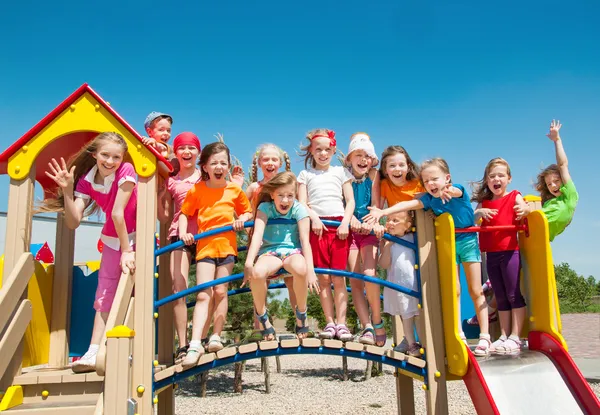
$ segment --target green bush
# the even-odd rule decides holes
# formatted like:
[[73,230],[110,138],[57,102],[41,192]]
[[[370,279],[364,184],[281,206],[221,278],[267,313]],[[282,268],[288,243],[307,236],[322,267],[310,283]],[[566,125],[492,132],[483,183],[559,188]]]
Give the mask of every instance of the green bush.
[[561,313],[574,313],[593,312],[599,307],[593,307],[592,298],[597,292],[599,283],[595,281],[594,277],[590,276],[587,279],[581,275],[579,275],[572,269],[568,263],[562,263],[554,267],[560,309]]

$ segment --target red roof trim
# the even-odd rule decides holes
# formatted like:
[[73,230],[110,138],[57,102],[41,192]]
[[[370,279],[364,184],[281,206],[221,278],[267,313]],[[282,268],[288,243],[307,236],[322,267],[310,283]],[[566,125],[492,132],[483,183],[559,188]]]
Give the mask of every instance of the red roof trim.
[[[60,104],[35,125],[0,155],[0,162],[7,162],[11,156],[44,128],[87,91],[112,115],[142,144],[142,138],[133,127],[132,127],[86,83],[84,83]],[[173,171],[172,165],[153,147],[147,146],[145,147],[156,157],[158,162],[162,162],[168,168],[169,172]]]

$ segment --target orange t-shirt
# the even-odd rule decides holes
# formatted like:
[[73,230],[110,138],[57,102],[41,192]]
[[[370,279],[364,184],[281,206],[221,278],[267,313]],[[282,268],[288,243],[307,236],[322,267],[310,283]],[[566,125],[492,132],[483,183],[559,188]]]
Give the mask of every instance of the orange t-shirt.
[[389,179],[385,178],[381,180],[380,190],[381,188],[380,196],[386,200],[389,208],[399,202],[413,200],[416,194],[425,192],[426,191],[418,179],[414,179],[401,186],[395,186]]
[[[211,188],[207,186],[205,180],[197,183],[190,189],[181,207],[181,212],[190,217],[198,212],[198,232],[201,233],[232,224],[234,220],[234,211],[238,216],[252,211],[250,203],[244,191],[236,184],[229,182],[222,188]],[[207,257],[214,258],[224,258],[230,255],[237,255],[236,233],[231,231],[197,240],[196,261]]]

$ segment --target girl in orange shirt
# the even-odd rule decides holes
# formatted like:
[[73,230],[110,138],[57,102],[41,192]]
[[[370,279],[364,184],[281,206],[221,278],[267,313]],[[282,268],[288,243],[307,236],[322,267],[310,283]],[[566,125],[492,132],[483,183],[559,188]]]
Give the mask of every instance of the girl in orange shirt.
[[[228,225],[233,225],[234,230],[198,240],[196,250],[196,271],[197,285],[230,275],[237,258],[237,247],[235,231],[243,230],[245,222],[252,218],[252,211],[250,203],[244,191],[236,184],[226,180],[231,164],[229,148],[223,143],[217,142],[207,145],[202,151],[199,164],[202,171],[202,180],[195,184],[188,193],[181,207],[181,214],[179,218],[179,238],[188,245],[194,244],[194,235],[187,231],[188,219],[198,214],[198,232],[202,233]],[[192,339],[186,356],[182,363],[184,368],[195,366],[204,350],[201,344],[202,331],[206,323],[210,301],[213,296],[215,315],[212,337],[208,341],[208,352],[214,352],[223,348],[220,337],[224,325],[228,307],[227,284],[223,284],[211,289],[202,291],[197,294],[193,318]],[[234,221],[234,212],[238,218]]]

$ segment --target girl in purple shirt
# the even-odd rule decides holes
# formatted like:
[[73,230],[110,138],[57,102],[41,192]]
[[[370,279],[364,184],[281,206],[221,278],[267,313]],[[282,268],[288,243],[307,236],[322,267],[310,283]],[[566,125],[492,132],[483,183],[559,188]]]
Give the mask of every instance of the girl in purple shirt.
[[100,209],[106,214],[106,221],[101,233],[101,239],[104,244],[98,276],[98,284],[94,304],[96,312],[90,346],[82,358],[73,364],[72,369],[78,373],[95,371],[96,357],[116,290],[122,273],[135,271],[135,257],[134,248],[136,225],[137,192],[135,171],[131,163],[122,163],[127,150],[127,144],[120,134],[112,132],[106,132],[98,135],[78,152],[67,165],[62,157],[59,161],[52,159],[45,174],[58,185],[57,199],[45,199],[40,211],[57,212],[64,211],[66,225],[71,229],[76,229],[85,215],[88,216]]

